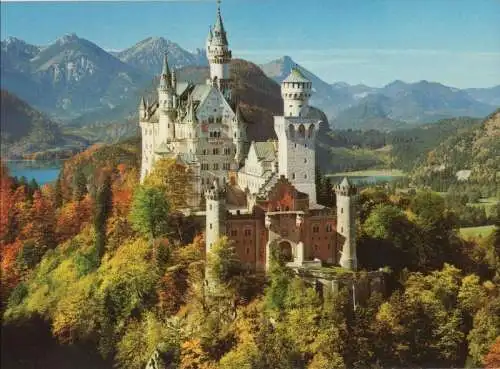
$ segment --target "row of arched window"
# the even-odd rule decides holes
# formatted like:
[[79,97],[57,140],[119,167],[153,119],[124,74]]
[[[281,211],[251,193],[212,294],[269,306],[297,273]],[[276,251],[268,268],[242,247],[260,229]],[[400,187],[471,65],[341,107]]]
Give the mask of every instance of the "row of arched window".
[[[302,124],[301,123],[297,130],[297,137],[301,138],[305,138],[306,136],[306,130],[304,125]],[[290,124],[288,128],[289,128],[289,133],[291,138],[294,138],[296,132],[294,124]],[[314,124],[311,124],[308,129],[307,132],[307,137],[310,138],[313,136],[314,132]]]

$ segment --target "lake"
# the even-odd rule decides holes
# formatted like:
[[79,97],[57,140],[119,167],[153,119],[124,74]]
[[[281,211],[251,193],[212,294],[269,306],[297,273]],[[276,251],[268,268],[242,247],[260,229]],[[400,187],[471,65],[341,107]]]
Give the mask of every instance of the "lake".
[[331,177],[334,184],[341,181],[344,177],[348,177],[350,181],[354,184],[364,183],[368,183],[372,184],[390,182],[406,176],[403,172],[396,170],[367,170],[365,171],[347,172],[330,174],[326,176]]
[[22,176],[26,177],[28,181],[35,179],[38,184],[44,184],[56,181],[63,163],[62,160],[39,161],[21,160],[14,160],[10,161],[5,161],[9,170],[11,176],[22,177]]

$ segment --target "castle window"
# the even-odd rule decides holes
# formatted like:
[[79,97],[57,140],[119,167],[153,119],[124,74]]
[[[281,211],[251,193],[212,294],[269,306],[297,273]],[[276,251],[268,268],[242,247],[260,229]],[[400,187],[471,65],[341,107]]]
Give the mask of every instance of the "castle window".
[[212,210],[212,204],[209,205],[209,210]]
[[214,163],[213,165],[213,169],[216,170],[220,169],[219,168],[218,163]]
[[314,225],[313,228],[313,233],[319,233],[319,225]]
[[298,129],[299,137],[301,138],[305,138],[305,128],[303,124],[301,124]]
[[304,179],[307,179],[307,174],[304,174]]
[[251,229],[245,229],[244,231],[244,235],[247,236],[251,236]]
[[231,229],[231,236],[236,237],[238,232],[237,233],[237,229],[233,229],[232,231]]
[[343,214],[343,208],[341,208],[341,214]]
[[332,232],[332,224],[327,224],[326,227],[326,232]]
[[311,138],[313,134],[315,126],[314,128],[314,124],[313,124],[309,126],[308,133],[308,137]]
[[292,173],[292,178],[294,181],[295,177],[295,173]]
[[250,248],[247,247],[246,250],[246,251],[247,256],[250,252]]
[[341,227],[341,232],[343,232],[343,227]]
[[331,248],[331,244],[329,242],[328,246],[328,250],[332,249]]
[[307,163],[307,158],[304,158],[304,163]]
[[212,229],[212,223],[210,223],[209,226],[210,229]]

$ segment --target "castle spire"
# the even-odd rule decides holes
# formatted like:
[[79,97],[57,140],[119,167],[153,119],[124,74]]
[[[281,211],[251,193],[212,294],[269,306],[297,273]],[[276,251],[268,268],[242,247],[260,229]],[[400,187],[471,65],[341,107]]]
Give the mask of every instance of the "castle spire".
[[170,71],[169,67],[168,62],[167,52],[165,52],[164,57],[164,61],[162,71],[162,75],[170,75]]
[[213,37],[212,26],[209,26],[209,32],[207,38],[207,42],[210,43],[212,41]]
[[221,1],[217,0],[217,11],[216,22],[213,28],[213,32],[216,40],[220,42],[223,46],[228,44],[226,35],[221,14],[221,10],[220,5]]
[[168,63],[167,53],[165,51],[164,60],[164,61],[162,69],[162,73],[160,79],[160,88],[165,89],[171,88],[172,84],[171,75]]

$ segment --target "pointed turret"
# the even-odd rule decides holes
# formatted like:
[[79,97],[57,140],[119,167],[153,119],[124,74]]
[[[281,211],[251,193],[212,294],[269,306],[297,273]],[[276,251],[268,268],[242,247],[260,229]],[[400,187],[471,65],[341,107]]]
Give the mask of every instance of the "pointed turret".
[[207,38],[207,45],[211,43],[212,42],[213,36],[212,28],[213,27],[209,26],[209,32]]
[[[214,27],[214,31],[217,37],[219,34],[224,36],[225,39],[225,32],[222,19],[220,5],[220,1],[218,1],[217,7],[217,11],[216,22]],[[225,40],[226,42],[227,44],[227,40]]]
[[192,98],[192,95],[189,95],[188,100],[186,116],[187,121],[193,123],[195,123],[197,120],[195,112],[194,105]]
[[172,70],[171,75],[171,83],[174,90],[176,89],[177,83],[176,74],[175,70]]
[[240,102],[238,100],[236,103],[235,116],[235,118],[237,122],[241,123],[245,122],[244,117],[243,119],[243,114],[240,106]]
[[171,88],[172,84],[171,83],[171,75],[168,63],[167,53],[165,53],[164,57],[164,61],[162,69],[162,71],[160,79],[160,88],[167,89],[167,88]]
[[210,78],[206,80],[208,84],[217,86],[229,103],[231,100],[231,83],[229,70],[229,66],[232,56],[231,50],[229,48],[226,32],[223,23],[220,6],[220,1],[217,1],[217,10],[216,21],[213,27],[210,28],[206,46],[207,55],[210,66]]
[[144,118],[146,114],[146,103],[144,97],[145,96],[141,96],[141,98],[139,106],[139,114],[140,118]]

